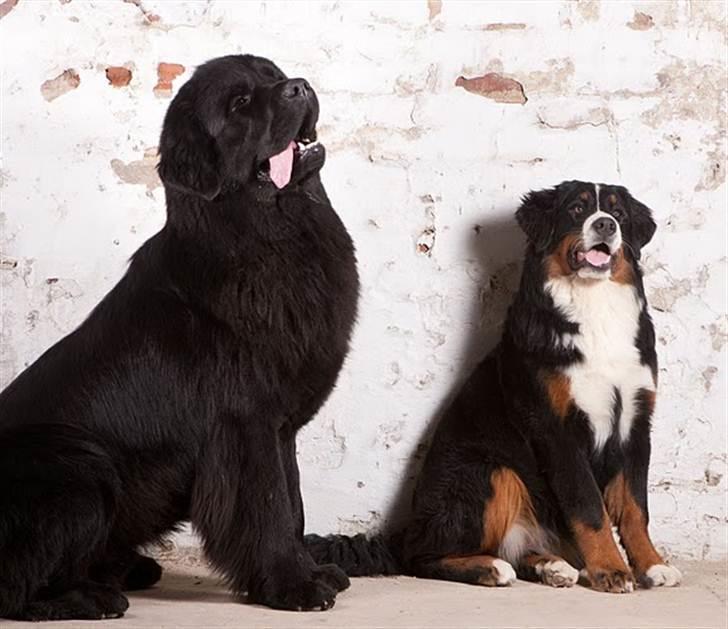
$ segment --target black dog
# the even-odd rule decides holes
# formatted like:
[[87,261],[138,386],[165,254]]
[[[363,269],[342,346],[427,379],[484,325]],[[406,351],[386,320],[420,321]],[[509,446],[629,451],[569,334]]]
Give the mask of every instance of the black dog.
[[[621,187],[569,181],[555,188],[527,194],[516,216],[529,241],[519,290],[509,311],[501,343],[476,369],[440,422],[419,478],[411,520],[402,539],[309,536],[306,541],[314,557],[335,560],[351,575],[405,572],[418,576],[486,585],[508,585],[518,576],[557,586],[574,585],[583,566],[594,589],[612,592],[631,592],[635,577],[645,586],[678,584],[680,571],[665,564],[648,538],[647,478],[650,453],[650,423],[655,401],[657,370],[654,329],[648,312],[639,261],[641,248],[649,242],[656,228],[649,209]],[[624,562],[612,537],[611,524],[617,526],[634,574]]]
[[283,609],[327,609],[349,581],[336,566],[317,566],[303,547],[303,514],[295,449],[295,433],[314,415],[333,388],[347,351],[358,298],[358,280],[352,242],[329,202],[318,175],[326,157],[322,146],[314,144],[318,99],[305,79],[288,79],[272,62],[249,55],[215,59],[199,68],[169,106],[161,137],[159,173],[165,185],[168,216],[165,227],[136,251],[127,273],[80,327],[41,356],[0,394],[0,616],[33,620],[121,616],[129,604],[120,590],[147,587],[159,579],[161,568],[134,549],[158,539],[188,517],[202,537],[207,556],[237,594],[247,593],[248,600]]

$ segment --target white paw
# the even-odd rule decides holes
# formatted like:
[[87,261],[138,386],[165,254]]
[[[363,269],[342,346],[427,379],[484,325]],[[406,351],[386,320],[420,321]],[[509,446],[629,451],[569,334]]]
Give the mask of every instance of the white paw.
[[663,586],[668,587],[676,586],[681,582],[682,576],[680,571],[675,567],[664,564],[657,564],[652,566],[646,571],[645,576],[649,581],[650,585],[653,587]]
[[536,572],[537,574],[545,584],[555,587],[571,587],[577,583],[579,576],[579,571],[564,560],[550,560],[536,566]]
[[492,565],[496,574],[496,586],[506,586],[510,585],[516,581],[516,573],[512,565],[505,561],[500,559],[494,559]]

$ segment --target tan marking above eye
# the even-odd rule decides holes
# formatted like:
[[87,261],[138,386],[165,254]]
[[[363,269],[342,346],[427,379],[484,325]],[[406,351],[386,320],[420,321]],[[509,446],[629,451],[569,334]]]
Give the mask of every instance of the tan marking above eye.
[[608,203],[611,205],[615,205],[617,202],[617,198],[615,194],[610,194],[607,198]]
[[587,191],[583,191],[585,192],[580,193],[579,198],[584,201],[588,201],[590,199],[590,195]]

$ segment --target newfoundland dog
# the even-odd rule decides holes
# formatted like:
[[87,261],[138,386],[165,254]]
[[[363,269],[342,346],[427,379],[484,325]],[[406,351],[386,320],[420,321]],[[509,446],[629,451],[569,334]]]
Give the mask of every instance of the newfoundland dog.
[[314,416],[333,388],[347,352],[357,307],[358,279],[352,241],[330,203],[319,176],[326,152],[316,141],[317,97],[305,79],[288,79],[275,64],[263,58],[239,55],[214,59],[199,68],[171,102],[161,133],[159,173],[166,189],[166,225],[134,254],[127,273],[78,329],[56,343],[0,393],[0,616],[21,619],[93,619],[122,616],[129,604],[121,591],[149,587],[160,578],[161,567],[135,549],[156,540],[188,518],[201,536],[207,557],[235,594],[275,608],[301,610],[331,608],[337,592],[348,587],[348,578],[334,565],[317,565],[303,546],[303,512],[295,450],[296,432]]

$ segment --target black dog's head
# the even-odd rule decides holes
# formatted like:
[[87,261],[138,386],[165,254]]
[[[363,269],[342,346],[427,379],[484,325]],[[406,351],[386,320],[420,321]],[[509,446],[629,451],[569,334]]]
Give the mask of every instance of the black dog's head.
[[527,237],[532,251],[544,259],[549,276],[573,276],[595,279],[613,278],[625,274],[625,260],[639,260],[641,248],[651,240],[656,228],[650,209],[634,198],[624,187],[575,181],[562,183],[554,188],[531,192],[525,196],[516,214],[517,220]]
[[183,85],[170,105],[165,118],[160,143],[159,175],[166,186],[210,200],[216,197],[226,185],[247,186],[252,184],[283,188],[291,182],[292,176],[299,179],[323,166],[325,152],[322,146],[315,143],[319,108],[317,98],[311,86],[303,79],[288,79],[278,67],[267,59],[246,55],[236,55],[214,59],[199,67],[189,81]]

